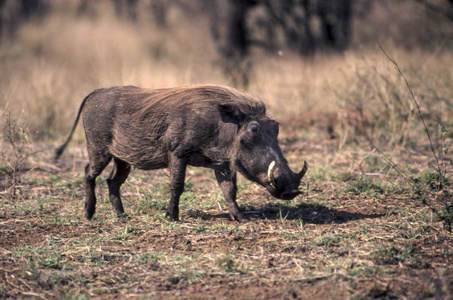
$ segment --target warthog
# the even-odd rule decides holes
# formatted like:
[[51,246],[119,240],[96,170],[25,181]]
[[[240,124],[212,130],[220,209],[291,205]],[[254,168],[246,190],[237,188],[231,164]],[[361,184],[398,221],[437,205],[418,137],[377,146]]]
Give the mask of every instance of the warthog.
[[172,220],[178,220],[179,210],[179,200],[184,188],[185,174],[187,165],[210,168],[215,171],[215,175],[226,200],[231,218],[243,222],[249,220],[240,210],[236,202],[237,185],[235,173],[240,172],[248,179],[265,187],[272,196],[280,199],[291,200],[301,193],[298,189],[301,180],[307,170],[306,161],[300,173],[292,172],[283,156],[277,140],[279,126],[277,122],[267,117],[264,103],[246,94],[230,88],[216,85],[190,86],[160,89],[144,89],[132,86],[116,87],[96,90],[86,96],[81,105],[74,125],[66,142],[56,150],[56,159],[62,154],[72,136],[82,112],[89,160],[85,170],[85,187],[86,191],[85,210],[87,219],[91,219],[95,212],[96,199],[95,192],[95,180],[113,158],[114,167],[107,181],[110,201],[119,216],[125,215],[120,195],[120,187],[126,179],[132,166],[146,170],[160,169],[168,167],[170,171],[170,200],[167,207],[166,215]]

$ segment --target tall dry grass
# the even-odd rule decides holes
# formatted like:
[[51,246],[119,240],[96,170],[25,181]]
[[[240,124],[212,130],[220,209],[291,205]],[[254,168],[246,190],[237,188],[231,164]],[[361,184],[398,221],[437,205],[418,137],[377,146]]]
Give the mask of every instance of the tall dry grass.
[[[207,17],[187,17],[181,8],[173,8],[169,15],[169,26],[163,29],[154,24],[151,19],[142,16],[137,23],[117,18],[108,1],[98,2],[95,13],[81,17],[77,15],[75,1],[57,4],[45,20],[26,24],[21,27],[15,40],[0,45],[0,109],[27,124],[34,137],[54,139],[67,134],[82,98],[95,88],[129,84],[152,88],[201,83],[231,84],[222,73],[214,46],[209,36],[209,26]],[[300,137],[323,138],[322,132],[329,128],[331,137],[339,137],[339,145],[359,141],[364,135],[391,146],[424,144],[420,137],[421,128],[414,115],[409,95],[403,81],[372,39],[376,37],[397,60],[413,85],[423,110],[433,121],[440,120],[450,125],[453,95],[451,62],[453,55],[437,35],[431,51],[419,50],[411,46],[416,42],[396,44],[397,37],[407,37],[411,20],[419,22],[424,18],[428,33],[434,31],[431,19],[418,15],[412,17],[407,9],[408,3],[391,7],[384,1],[382,5],[374,9],[367,19],[355,21],[354,48],[341,55],[320,54],[309,59],[283,51],[283,55],[270,55],[258,50],[252,51],[252,66],[249,92],[264,98],[273,116],[284,121],[300,120],[306,129]],[[400,28],[389,20],[402,10]],[[440,33],[453,32],[449,26],[442,25]]]
[[[213,46],[208,41],[209,31],[203,20],[183,20],[173,28],[159,31],[154,24],[146,21],[136,24],[117,19],[112,10],[101,10],[96,16],[78,17],[75,11],[56,10],[40,23],[28,23],[21,27],[14,41],[4,44],[0,48],[1,79],[0,110],[11,112],[13,116],[27,122],[32,132],[41,137],[60,135],[66,132],[83,97],[95,88],[130,84],[153,88],[205,82],[222,83],[223,79],[219,69],[213,66],[214,56]],[[173,17],[178,19],[180,11]]]

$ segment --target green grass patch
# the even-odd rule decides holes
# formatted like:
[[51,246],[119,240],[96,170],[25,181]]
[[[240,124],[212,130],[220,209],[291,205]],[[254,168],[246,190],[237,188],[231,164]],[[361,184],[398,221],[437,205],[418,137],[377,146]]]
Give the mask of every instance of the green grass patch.
[[388,246],[383,246],[378,250],[374,251],[371,255],[371,259],[378,265],[392,265],[408,261],[415,263],[419,260],[420,256],[420,252],[414,245],[410,245],[403,248],[393,245]]
[[247,273],[248,268],[247,265],[231,255],[227,254],[216,258],[215,262],[218,267],[224,271],[228,273],[234,273],[243,274]]

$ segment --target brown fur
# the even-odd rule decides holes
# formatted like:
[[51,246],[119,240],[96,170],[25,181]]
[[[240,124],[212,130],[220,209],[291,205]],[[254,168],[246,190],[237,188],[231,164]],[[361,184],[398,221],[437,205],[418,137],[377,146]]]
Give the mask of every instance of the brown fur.
[[[126,180],[131,166],[147,170],[165,168],[170,168],[171,192],[167,213],[173,221],[177,219],[179,198],[183,191],[186,165],[206,167],[214,169],[219,184],[225,196],[232,218],[242,221],[247,219],[240,211],[235,200],[236,196],[236,171],[240,172],[249,179],[263,185],[276,198],[291,199],[300,193],[297,188],[306,170],[306,165],[299,174],[293,173],[289,168],[278,145],[278,123],[267,117],[264,103],[246,94],[230,88],[212,85],[190,86],[162,89],[143,89],[131,86],[100,89],[88,95],[83,101],[71,134],[64,145],[57,149],[57,158],[69,142],[82,110],[89,157],[89,163],[86,168],[86,215],[90,220],[94,213],[96,201],[94,189],[96,178],[113,158],[114,168],[108,180],[110,197],[111,202],[119,215],[124,214],[119,191],[121,184]],[[277,162],[271,177],[267,174],[271,161]]]
[[[130,164],[142,169],[157,169],[168,165],[165,145],[180,143],[189,144],[191,139],[199,138],[201,129],[208,127],[211,118],[218,110],[214,103],[235,104],[243,113],[252,117],[265,117],[265,108],[264,103],[246,94],[230,88],[221,88],[213,86],[190,86],[151,90],[132,87],[116,88],[115,92],[119,94],[118,101],[118,113],[125,117],[119,118],[113,129],[113,141],[109,149],[114,156],[120,157]],[[217,153],[220,149],[213,146],[202,149],[205,155],[213,160],[218,160]],[[224,142],[231,143],[232,134],[219,132],[228,140],[220,139]],[[136,128],[147,128],[146,136]],[[227,126],[224,130],[235,131],[235,126]],[[188,124],[196,124],[196,128],[187,128]],[[204,144],[214,143],[218,141],[206,140]],[[128,126],[131,119],[135,126]],[[211,138],[217,138],[211,135],[207,132],[205,133]],[[194,116],[198,122],[191,121]],[[130,149],[132,145],[138,149]],[[146,148],[146,153],[142,150]]]

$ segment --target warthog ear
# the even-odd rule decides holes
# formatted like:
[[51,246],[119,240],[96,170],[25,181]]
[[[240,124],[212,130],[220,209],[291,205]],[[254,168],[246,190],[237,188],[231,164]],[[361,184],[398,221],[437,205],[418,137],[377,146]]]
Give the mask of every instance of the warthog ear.
[[223,122],[228,123],[235,123],[237,124],[241,122],[245,119],[245,114],[237,107],[233,105],[229,104],[218,104],[217,107],[220,113]]

